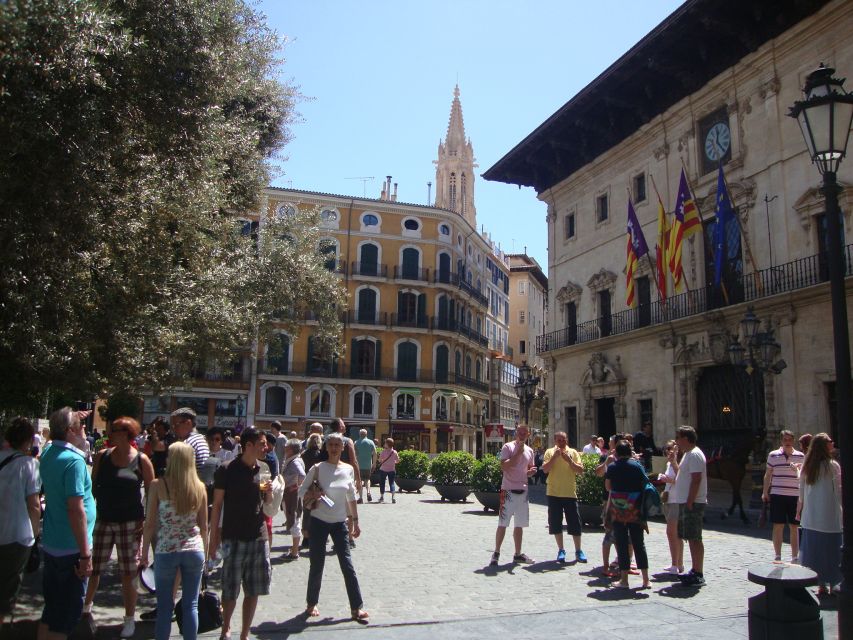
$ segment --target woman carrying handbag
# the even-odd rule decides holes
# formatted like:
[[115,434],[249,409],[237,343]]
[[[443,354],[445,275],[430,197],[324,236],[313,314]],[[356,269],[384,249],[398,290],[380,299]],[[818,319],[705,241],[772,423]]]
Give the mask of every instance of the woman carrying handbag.
[[157,537],[154,567],[157,599],[156,640],[168,640],[171,633],[171,622],[174,605],[173,590],[176,573],[180,570],[183,590],[182,605],[182,635],[185,640],[195,640],[198,632],[198,599],[207,550],[208,509],[206,489],[196,474],[194,449],[185,443],[177,442],[169,446],[167,464],[163,477],[151,484],[143,538],[142,565],[147,566],[151,541]]

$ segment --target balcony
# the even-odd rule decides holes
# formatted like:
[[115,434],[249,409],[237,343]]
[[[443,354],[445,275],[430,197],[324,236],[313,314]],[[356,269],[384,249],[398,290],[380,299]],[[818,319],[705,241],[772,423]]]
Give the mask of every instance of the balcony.
[[351,324],[374,325],[378,325],[383,326],[387,325],[387,312],[370,312],[351,310],[347,312],[346,317],[347,322]]
[[276,365],[275,363],[259,363],[258,373],[262,375],[284,375],[298,377],[338,377],[338,363],[325,363],[316,361],[311,363],[299,362],[301,363],[293,363],[288,367]]
[[443,380],[439,383],[445,383],[459,385],[481,392],[486,393],[488,392],[488,383],[483,381],[476,380],[457,373],[448,372],[446,381]]
[[[630,309],[537,336],[536,343],[536,353],[543,353],[612,336],[625,334],[645,327],[658,325],[733,305],[757,300],[817,285],[828,280],[828,268],[825,255],[818,254],[742,276],[732,283],[726,300],[713,286],[708,286],[671,297],[665,301],[660,301]],[[846,277],[853,274],[853,245],[847,245],[844,252]]]
[[356,276],[362,276],[387,278],[388,268],[387,264],[380,264],[373,262],[357,262],[355,261],[351,263],[351,275]]
[[434,330],[447,331],[454,332],[467,337],[484,347],[488,347],[489,341],[487,337],[469,326],[461,324],[453,318],[437,316],[430,319],[430,328]]
[[489,304],[488,297],[479,291],[475,290],[468,282],[463,279],[459,279],[459,288],[482,306],[488,308]]
[[433,283],[438,284],[446,284],[454,286],[459,286],[459,277],[457,273],[445,271],[436,271],[433,275]]
[[428,329],[431,323],[431,318],[428,316],[424,316],[418,317],[417,315],[407,314],[401,314],[393,313],[391,316],[391,326],[396,327]]
[[394,265],[394,280],[404,280],[429,282],[429,268],[424,268],[404,267],[400,265]]

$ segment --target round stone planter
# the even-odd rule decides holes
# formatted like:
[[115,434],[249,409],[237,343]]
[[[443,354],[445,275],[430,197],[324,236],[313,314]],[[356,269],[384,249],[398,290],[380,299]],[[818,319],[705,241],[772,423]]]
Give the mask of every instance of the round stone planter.
[[485,492],[475,491],[474,494],[477,499],[483,506],[485,512],[490,510],[497,512],[500,507],[500,492]]
[[601,518],[603,506],[601,505],[592,505],[579,503],[578,507],[582,523],[591,526],[598,527],[602,525],[602,518]]
[[471,492],[471,488],[467,485],[444,485],[434,484],[435,488],[441,496],[442,501],[461,502],[466,502],[466,498]]
[[396,477],[396,484],[399,490],[405,492],[413,492],[420,493],[421,488],[426,484],[426,479],[404,478]]

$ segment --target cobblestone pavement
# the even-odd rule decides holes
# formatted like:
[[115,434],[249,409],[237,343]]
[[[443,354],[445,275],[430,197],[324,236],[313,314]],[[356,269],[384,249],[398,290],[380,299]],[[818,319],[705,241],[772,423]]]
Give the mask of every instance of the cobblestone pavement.
[[[744,527],[732,520],[721,521],[712,513],[705,533],[707,585],[700,589],[684,588],[667,576],[654,577],[652,591],[616,590],[600,577],[602,529],[584,530],[583,547],[590,561],[586,564],[556,564],[556,545],[547,532],[542,486],[532,488],[531,526],[525,530],[523,550],[538,561],[531,565],[513,565],[511,532],[504,543],[501,563],[495,571],[487,567],[493,546],[496,518],[471,497],[468,503],[443,503],[430,485],[420,494],[399,494],[397,504],[366,503],[359,506],[362,534],[353,553],[366,608],[372,614],[369,627],[350,621],[344,585],[335,556],[328,556],[319,607],[322,616],[307,624],[299,615],[304,608],[309,558],[287,563],[281,559],[291,538],[280,534],[280,518],[275,521],[272,595],[261,598],[255,619],[254,636],[262,640],[323,633],[325,638],[400,638],[405,640],[445,638],[481,638],[495,633],[511,632],[514,638],[531,638],[555,631],[568,639],[603,632],[614,638],[632,638],[641,633],[660,635],[660,625],[675,633],[718,640],[747,637],[747,598],[762,590],[745,578],[749,564],[773,559],[768,532]],[[115,576],[105,575],[96,602],[95,617],[100,626],[98,637],[117,638],[122,613]],[[652,522],[646,539],[652,574],[670,564],[663,522]],[[35,616],[39,603],[37,579],[29,576],[21,602],[25,617]],[[823,614],[826,639],[837,637],[836,612],[828,607]],[[152,638],[153,624],[138,622],[136,638]],[[154,605],[152,596],[140,597],[139,611]],[[573,558],[571,539],[566,535],[569,558]],[[232,629],[239,630],[239,605]],[[634,585],[640,585],[639,576],[631,577]],[[212,587],[219,586],[214,573]]]

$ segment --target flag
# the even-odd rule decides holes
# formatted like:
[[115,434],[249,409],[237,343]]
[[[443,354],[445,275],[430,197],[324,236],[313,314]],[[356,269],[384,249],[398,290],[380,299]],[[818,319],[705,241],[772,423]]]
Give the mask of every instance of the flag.
[[666,300],[667,296],[667,267],[670,229],[663,204],[659,195],[655,189],[658,202],[658,222],[656,252],[656,279],[660,300]]
[[647,254],[649,250],[640,225],[637,219],[632,203],[629,198],[628,205],[627,236],[626,259],[626,301],[628,306],[632,308],[635,304],[634,287],[634,275],[637,263],[641,257]]
[[[739,229],[731,229],[737,225],[731,224],[736,220],[727,189],[721,164],[718,171],[718,179],[715,209],[716,221],[713,234],[714,248],[714,287],[719,288],[722,283],[723,268],[728,256],[726,255],[727,235],[731,236],[732,232],[737,233],[737,237],[731,237],[728,244],[736,243],[739,250]],[[730,251],[735,248],[730,246]]]
[[692,197],[683,168],[681,173],[673,223],[670,234],[669,251],[669,270],[673,277],[675,291],[679,290],[684,280],[682,262],[682,241],[686,237],[701,230],[701,221],[698,214],[698,210]]

